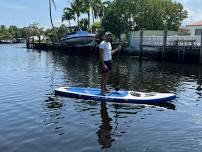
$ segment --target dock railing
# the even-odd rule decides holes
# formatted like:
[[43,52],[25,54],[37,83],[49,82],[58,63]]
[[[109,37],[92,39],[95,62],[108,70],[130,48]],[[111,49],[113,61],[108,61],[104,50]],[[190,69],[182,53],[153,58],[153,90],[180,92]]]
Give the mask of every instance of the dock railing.
[[[200,47],[201,43],[201,37],[200,35],[198,36],[167,36],[167,41],[166,46],[191,46]],[[143,36],[143,45],[146,46],[155,46],[153,47],[158,46],[156,47],[160,46],[163,46],[163,36]],[[140,36],[132,36],[132,38],[130,42],[130,43],[139,44],[140,44]]]

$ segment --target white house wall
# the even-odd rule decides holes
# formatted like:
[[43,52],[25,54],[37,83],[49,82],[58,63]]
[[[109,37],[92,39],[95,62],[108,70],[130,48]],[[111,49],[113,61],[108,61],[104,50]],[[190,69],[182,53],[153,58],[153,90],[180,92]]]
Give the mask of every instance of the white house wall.
[[201,29],[202,31],[202,26],[190,26],[190,35],[193,36],[195,35],[195,30],[197,29]]

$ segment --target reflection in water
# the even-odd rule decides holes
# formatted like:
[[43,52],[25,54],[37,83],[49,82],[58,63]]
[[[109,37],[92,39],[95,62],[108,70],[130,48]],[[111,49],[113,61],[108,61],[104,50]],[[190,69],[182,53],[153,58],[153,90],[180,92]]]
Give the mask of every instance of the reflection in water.
[[110,148],[114,139],[113,140],[111,132],[112,128],[112,127],[110,123],[112,120],[109,116],[107,110],[107,108],[106,103],[102,102],[101,104],[101,108],[100,111],[102,124],[100,125],[99,129],[96,134],[97,134],[98,138],[98,141],[101,146],[103,146],[100,148]]
[[154,104],[154,105],[162,107],[169,109],[175,110],[176,106],[170,102],[162,102],[164,103]]
[[[32,151],[34,147],[36,151],[71,151],[124,151],[119,148],[124,147],[125,151],[133,151],[135,150],[139,152],[146,151],[168,151],[172,152],[179,151],[189,151],[200,152],[202,145],[202,111],[202,70],[201,66],[159,62],[144,60],[141,65],[136,58],[124,57],[120,57],[120,88],[128,90],[141,91],[170,92],[176,93],[177,98],[170,103],[161,105],[152,105],[148,107],[145,105],[119,105],[116,107],[107,103],[109,109],[103,103],[100,110],[100,103],[91,101],[85,101],[74,99],[68,99],[61,97],[54,97],[53,94],[54,89],[60,86],[74,86],[76,85],[90,87],[99,87],[100,79],[100,75],[98,72],[98,58],[92,58],[68,56],[58,51],[42,51],[19,49],[6,45],[0,45],[0,83],[1,119],[0,134],[2,135],[0,139],[0,151],[6,152],[19,151],[25,152]],[[116,66],[113,73],[109,78],[110,87],[115,86],[116,76]],[[118,59],[114,58],[114,67],[116,65]],[[105,149],[100,150],[100,146]]]
[[61,123],[62,119],[64,119],[63,115],[62,117],[62,112],[63,102],[59,101],[53,97],[48,97],[47,101],[46,99],[45,102],[44,109],[43,113],[45,114],[45,118],[44,123],[45,127],[46,127],[52,130],[59,135],[63,135],[64,133],[64,128],[63,128]]
[[[100,117],[101,115],[101,124],[99,127],[98,131],[96,132],[98,139],[99,144],[100,144],[102,149],[106,149],[111,147],[113,142],[114,141],[119,139],[122,135],[123,134],[127,133],[126,132],[125,130],[123,131],[118,130],[119,120],[120,119],[125,119],[142,111],[144,108],[149,106],[149,105],[141,105],[137,104],[138,105],[128,104],[113,104],[109,107],[116,109],[114,111],[112,110],[110,111],[114,113],[114,120],[115,118],[114,124],[108,113],[108,108],[105,102],[101,102]],[[156,105],[150,105],[150,106],[150,107],[155,106],[153,107],[159,106],[164,107],[168,109],[175,109],[175,105],[174,105],[170,103],[166,103],[162,104]],[[130,122],[126,122],[129,124],[123,126],[129,127],[130,126]],[[145,116],[140,118],[142,119],[146,119],[144,117],[147,115],[143,115]]]
[[[117,83],[117,75],[118,75],[119,82],[120,88],[133,91],[141,91],[152,92],[150,91],[159,92],[171,92],[175,93],[177,88],[181,85],[182,81],[185,81],[181,78],[193,76],[194,79],[198,79],[199,84],[201,84],[200,74],[202,70],[200,67],[188,65],[185,66],[180,64],[159,62],[147,61],[140,62],[136,58],[128,57],[120,57],[119,62],[119,73],[117,74],[117,64],[118,60],[115,55],[113,59],[113,63],[114,67],[111,74],[109,76],[109,84],[111,88],[115,88]],[[58,51],[57,51],[52,54],[52,59],[54,62],[55,66],[61,66],[64,73],[65,85],[71,85],[76,86],[74,85],[89,87],[100,87],[100,77],[98,65],[98,57],[77,57],[69,56],[62,54]]]

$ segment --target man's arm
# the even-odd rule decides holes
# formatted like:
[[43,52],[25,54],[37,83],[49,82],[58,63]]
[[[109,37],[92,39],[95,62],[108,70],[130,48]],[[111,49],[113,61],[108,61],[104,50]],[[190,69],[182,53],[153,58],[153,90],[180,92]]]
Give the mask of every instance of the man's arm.
[[120,50],[121,49],[121,45],[116,48],[117,49],[112,50],[112,54],[113,54]]

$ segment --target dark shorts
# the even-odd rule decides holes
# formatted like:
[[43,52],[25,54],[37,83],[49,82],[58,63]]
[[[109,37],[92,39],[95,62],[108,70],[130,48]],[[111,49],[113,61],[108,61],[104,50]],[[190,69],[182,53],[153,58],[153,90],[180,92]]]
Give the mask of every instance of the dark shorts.
[[106,70],[103,69],[101,63],[100,64],[101,71],[102,73],[106,73],[112,70],[112,61],[104,61],[105,66],[106,65],[108,69]]

